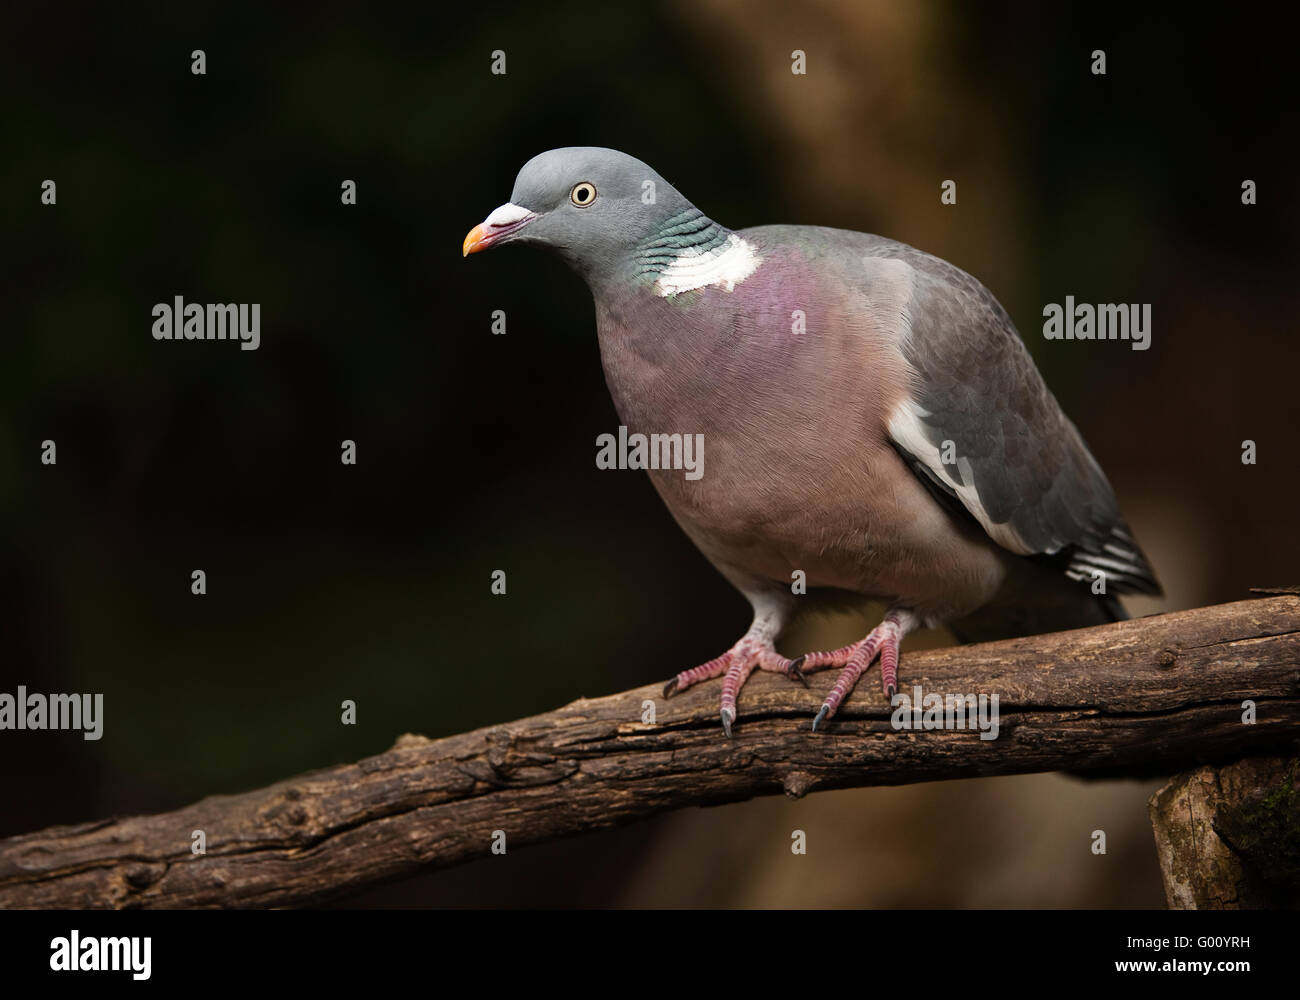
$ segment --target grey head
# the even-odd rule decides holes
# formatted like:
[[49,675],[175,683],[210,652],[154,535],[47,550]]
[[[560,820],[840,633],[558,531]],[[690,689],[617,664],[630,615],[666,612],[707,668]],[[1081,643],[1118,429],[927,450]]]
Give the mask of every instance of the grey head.
[[683,252],[703,254],[725,243],[730,232],[708,219],[659,174],[638,159],[616,150],[598,147],[565,147],[541,153],[527,162],[517,176],[510,201],[493,211],[463,242],[464,255],[511,242],[537,244],[557,251],[594,289],[607,282],[636,278],[651,282]]

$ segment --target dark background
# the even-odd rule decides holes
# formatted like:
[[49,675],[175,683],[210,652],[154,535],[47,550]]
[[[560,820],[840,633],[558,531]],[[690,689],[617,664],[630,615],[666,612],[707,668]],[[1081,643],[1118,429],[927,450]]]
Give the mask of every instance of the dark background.
[[[1169,595],[1129,605],[1136,614],[1241,598],[1250,586],[1295,582],[1300,553],[1296,532],[1297,111],[1291,32],[1254,7],[1208,21],[1087,5],[825,2],[809,6],[708,0],[665,4],[291,5],[243,14],[227,5],[43,5],[3,16],[5,289],[0,393],[0,691],[103,691],[106,737],[95,744],[70,733],[0,733],[0,835],[127,812],[161,810],[385,750],[403,731],[442,736],[668,677],[727,648],[749,624],[748,608],[675,527],[643,474],[597,472],[594,438],[619,424],[603,383],[589,292],[556,258],[519,248],[462,260],[463,234],[509,196],[518,167],[540,150],[570,144],[612,145],[645,160],[726,226],[802,221],[882,233],[946,257],[984,281],[1009,309],[1053,388],[1105,468]],[[1032,777],[835,793],[693,811],[424,877],[352,900],[363,905],[1161,905],[1162,897],[1143,803],[1156,784]],[[1041,308],[1070,294],[1080,301],[1152,303],[1153,348],[1043,341]],[[192,302],[261,302],[262,346],[153,341],[151,307],[179,295]],[[787,652],[865,628],[859,619],[790,638]],[[789,830],[809,829],[810,856],[790,860]],[[1090,831],[1110,830],[1110,855],[1090,855]],[[357,440],[359,465],[339,464],[341,439]],[[338,723],[343,698],[359,703],[359,725]],[[508,596],[489,594],[492,570],[508,571]],[[40,465],[40,441],[57,441],[58,466]],[[492,310],[507,311],[508,335],[489,335]],[[957,180],[958,205],[940,205],[939,184]],[[340,205],[342,179],[357,181],[358,205]],[[190,572],[207,571],[208,595],[190,595]],[[1240,204],[1243,179],[1257,181],[1259,205]],[[507,75],[489,73],[491,50],[507,51]],[[190,75],[193,48],[206,50],[207,76]],[[807,76],[789,73],[793,48],[807,52]],[[39,203],[43,179],[57,181],[57,206]],[[1092,49],[1106,50],[1108,75],[1091,75]],[[1242,440],[1257,441],[1258,465],[1240,463]]]

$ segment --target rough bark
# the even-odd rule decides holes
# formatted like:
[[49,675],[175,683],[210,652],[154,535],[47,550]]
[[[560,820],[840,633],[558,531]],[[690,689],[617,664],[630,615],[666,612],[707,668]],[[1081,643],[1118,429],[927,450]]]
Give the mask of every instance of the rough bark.
[[1176,909],[1230,909],[1295,906],[1300,902],[1300,758],[1265,757],[1243,760],[1221,768],[1207,766],[1177,776],[1151,798],[1149,808],[1169,907]]
[[[557,711],[444,739],[404,736],[385,754],[303,775],[246,794],[210,797],[174,812],[53,828],[0,841],[0,907],[254,907],[304,905],[414,873],[490,855],[496,831],[503,831],[510,848],[639,820],[662,811],[782,792],[797,798],[813,790],[1067,769],[1169,773],[1207,763],[1293,749],[1300,734],[1300,597],[1288,594],[1044,636],[904,654],[900,672],[905,692],[998,694],[1001,732],[990,742],[971,731],[894,729],[874,672],[868,675],[823,732],[811,733],[810,722],[834,676],[816,673],[808,691],[779,676],[759,672],[744,689],[734,739],[724,737],[717,715],[718,682],[706,683],[667,701],[656,685],[573,703]],[[194,830],[206,832],[206,854],[190,853]],[[1256,704],[1255,724],[1243,724],[1243,700]],[[651,702],[657,721],[642,721]]]

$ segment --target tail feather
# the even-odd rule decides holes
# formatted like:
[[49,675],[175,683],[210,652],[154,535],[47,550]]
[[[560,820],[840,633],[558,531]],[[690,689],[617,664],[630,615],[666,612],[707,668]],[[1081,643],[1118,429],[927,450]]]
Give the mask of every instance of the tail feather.
[[1105,578],[1107,592],[1152,594],[1160,597],[1162,591],[1149,562],[1132,537],[1126,526],[1121,523],[1112,526],[1108,535],[1098,544],[1087,547],[1075,547],[1068,550],[1065,575],[1072,580],[1087,583],[1093,582],[1099,575]]
[[1129,616],[1115,594],[1093,595],[1091,588],[1069,579],[1050,561],[1024,560],[1023,571],[1014,575],[993,601],[964,618],[951,623],[949,627],[961,642],[980,642],[1067,630],[1127,620]]

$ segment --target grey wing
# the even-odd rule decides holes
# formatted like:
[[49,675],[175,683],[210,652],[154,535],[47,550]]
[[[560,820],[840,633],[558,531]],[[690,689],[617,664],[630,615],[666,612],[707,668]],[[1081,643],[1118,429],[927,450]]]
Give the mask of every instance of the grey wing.
[[1161,593],[1154,573],[1121,517],[1113,490],[1080,435],[1048,389],[1004,309],[982,284],[953,265],[904,245],[881,240],[872,253],[909,264],[912,286],[907,325],[900,346],[915,376],[910,398],[892,413],[888,428],[895,448],[935,494],[955,500],[1002,546],[1021,555],[1053,557],[1070,578],[1091,582],[1101,573],[1110,592]]

